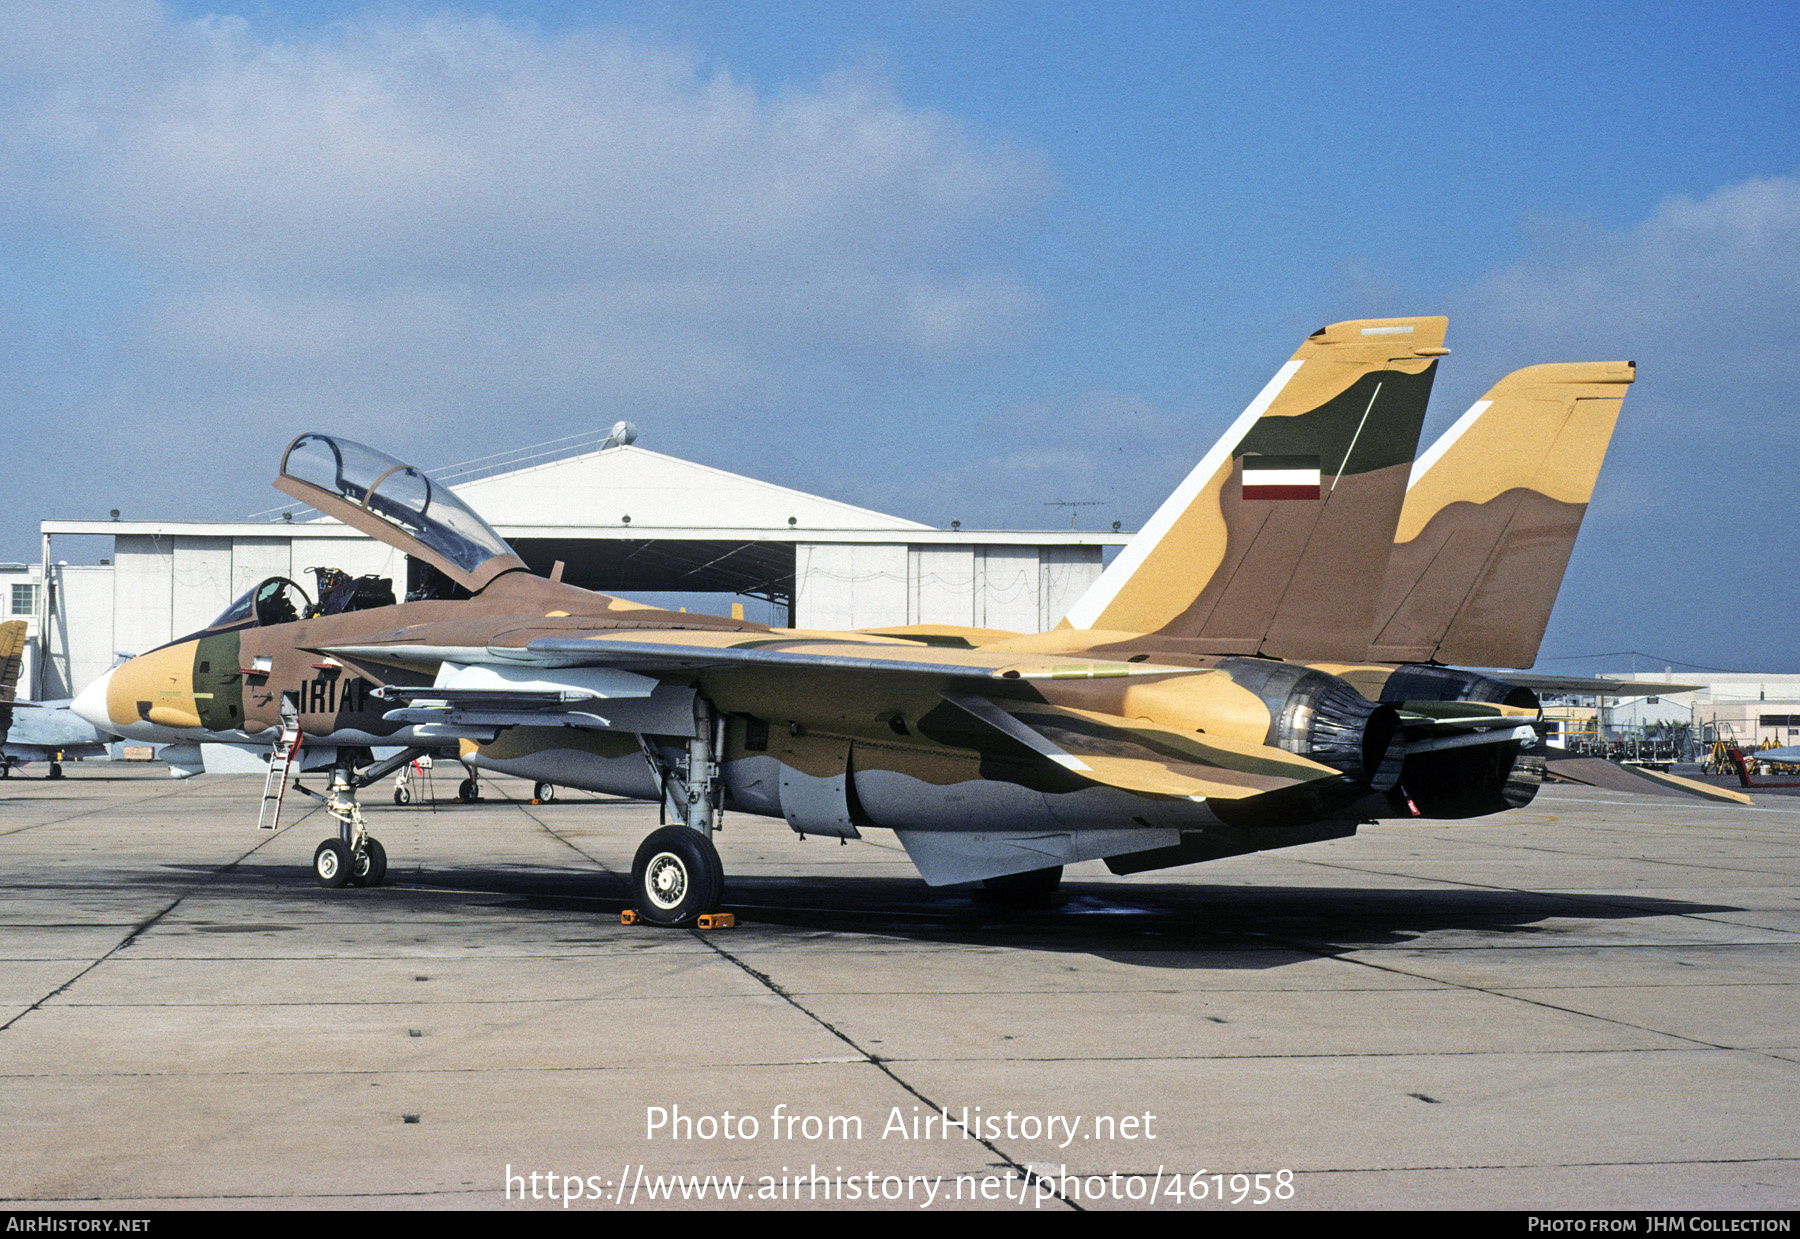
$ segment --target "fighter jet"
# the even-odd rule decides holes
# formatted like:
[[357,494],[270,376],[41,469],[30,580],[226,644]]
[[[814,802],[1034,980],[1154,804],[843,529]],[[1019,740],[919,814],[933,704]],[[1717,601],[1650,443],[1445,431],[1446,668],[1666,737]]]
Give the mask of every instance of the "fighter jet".
[[[423,471],[369,447],[323,433],[302,434],[284,452],[276,487],[434,569],[437,587],[396,605],[385,582],[348,582],[317,602],[280,577],[253,588],[206,629],[118,666],[80,696],[76,710],[133,739],[262,744],[331,768],[327,805],[339,829],[316,848],[313,873],[326,886],[378,884],[386,861],[362,814],[356,792],[423,751],[453,744],[466,764],[660,803],[669,822],[642,841],[631,870],[636,909],[653,924],[691,924],[721,899],[724,872],[710,838],[728,812],[782,819],[796,834],[845,838],[891,829],[931,885],[981,881],[1012,895],[1052,890],[1064,864],[1098,858],[1126,873],[1353,834],[1366,801],[1396,786],[1403,763],[1467,747],[1504,746],[1529,730],[1537,711],[1486,702],[1374,702],[1340,677],[1268,655],[1363,651],[1445,327],[1442,318],[1341,323],[1314,333],[1238,421],[1240,452],[1195,471],[1240,529],[1256,524],[1255,544],[1229,542],[1223,555],[1240,579],[1280,593],[1278,621],[1259,634],[1219,625],[1239,646],[1207,651],[1194,641],[1157,659],[1131,645],[1175,623],[1208,631],[1185,572],[1135,574],[1101,610],[1116,639],[1105,652],[1031,647],[1031,638],[984,648],[949,648],[899,636],[801,631],[643,606],[536,576],[483,519]],[[1265,545],[1302,565],[1273,581],[1257,577]]]
[[106,756],[108,744],[116,737],[101,731],[70,709],[70,700],[35,702],[15,698],[28,626],[22,619],[0,623],[0,778],[10,778],[14,768],[33,762],[48,762],[48,778],[63,778],[62,762],[67,759]]

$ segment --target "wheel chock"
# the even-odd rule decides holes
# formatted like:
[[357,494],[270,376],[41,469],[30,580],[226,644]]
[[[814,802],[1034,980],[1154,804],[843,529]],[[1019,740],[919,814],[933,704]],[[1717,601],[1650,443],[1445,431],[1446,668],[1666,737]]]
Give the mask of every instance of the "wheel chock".
[[[696,920],[695,927],[701,929],[727,929],[735,927],[735,915],[730,913],[709,913],[700,915]],[[637,909],[623,909],[620,916],[621,925],[633,925],[645,923]]]

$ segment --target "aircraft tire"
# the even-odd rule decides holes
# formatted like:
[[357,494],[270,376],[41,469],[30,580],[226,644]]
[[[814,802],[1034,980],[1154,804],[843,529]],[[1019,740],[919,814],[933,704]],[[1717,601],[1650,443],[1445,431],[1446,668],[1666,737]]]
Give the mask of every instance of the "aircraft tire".
[[534,799],[542,803],[553,803],[556,797],[555,785],[548,782],[540,781],[534,785],[533,795]]
[[340,839],[330,838],[321,842],[315,852],[313,870],[315,877],[322,886],[335,889],[345,886],[352,878],[352,862],[349,849]]
[[478,782],[473,778],[468,778],[459,783],[458,798],[462,803],[476,803],[480,799]]
[[353,864],[350,878],[351,884],[362,887],[372,887],[380,885],[384,880],[387,869],[387,858],[383,846],[373,836],[365,838],[364,849]]
[[1063,871],[1062,865],[983,879],[983,897],[989,901],[1011,907],[1043,907],[1056,902]]
[[411,794],[409,789],[404,787],[396,786],[393,791],[393,801],[396,806],[403,806],[411,803]]
[[697,917],[715,907],[723,895],[723,867],[711,839],[686,826],[665,826],[650,834],[638,848],[632,868],[633,890],[638,913],[648,923],[673,927],[692,926]]
[[60,779],[64,777],[62,765],[60,762],[52,762],[48,773],[46,777],[50,779]]

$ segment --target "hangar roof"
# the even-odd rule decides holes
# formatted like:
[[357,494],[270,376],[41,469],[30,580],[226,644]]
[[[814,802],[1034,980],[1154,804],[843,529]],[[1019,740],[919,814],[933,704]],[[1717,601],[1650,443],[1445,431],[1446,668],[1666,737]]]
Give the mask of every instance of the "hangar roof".
[[598,526],[619,525],[762,530],[794,527],[807,529],[918,530],[929,526],[629,445],[622,445],[549,461],[453,485],[452,489],[494,526]]

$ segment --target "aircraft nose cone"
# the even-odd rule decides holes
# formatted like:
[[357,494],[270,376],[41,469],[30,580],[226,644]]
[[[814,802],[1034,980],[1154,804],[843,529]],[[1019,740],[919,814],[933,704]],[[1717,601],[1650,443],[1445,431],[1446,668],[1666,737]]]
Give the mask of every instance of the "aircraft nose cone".
[[107,699],[109,683],[115,673],[116,669],[108,671],[93,682],[75,698],[70,707],[76,715],[100,730],[111,732],[115,729],[108,712]]

